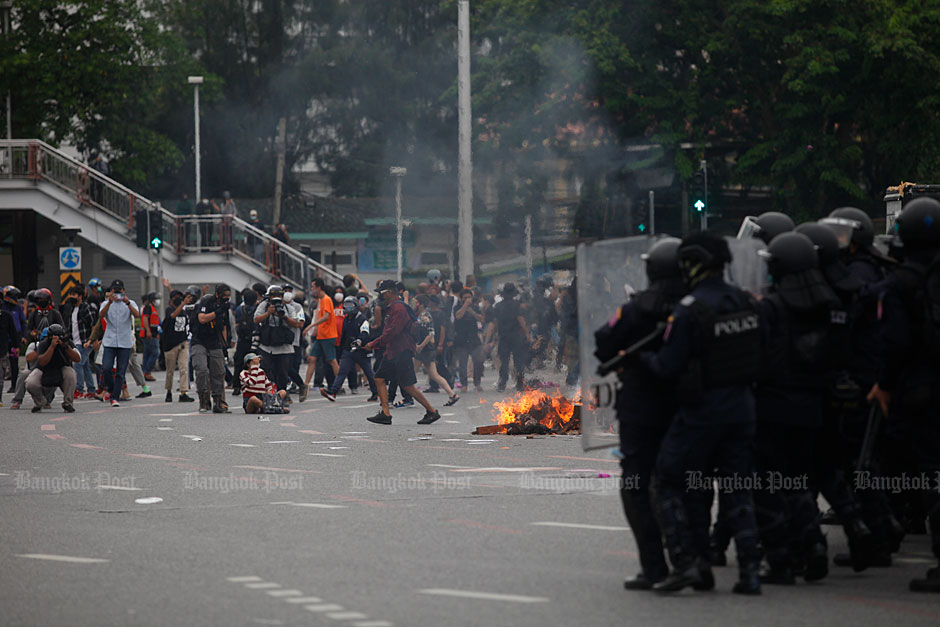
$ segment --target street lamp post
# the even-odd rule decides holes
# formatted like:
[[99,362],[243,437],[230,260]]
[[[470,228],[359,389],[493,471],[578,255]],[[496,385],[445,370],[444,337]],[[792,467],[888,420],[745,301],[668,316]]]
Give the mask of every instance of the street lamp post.
[[397,281],[402,282],[403,266],[403,232],[401,182],[403,176],[407,175],[407,169],[403,167],[390,167],[389,173],[396,178],[396,231],[397,253]]
[[195,203],[201,202],[201,168],[200,145],[199,85],[204,82],[203,76],[188,76],[188,83],[193,85],[194,89],[194,113],[195,135]]
[[472,157],[471,148],[472,138],[470,62],[470,19],[469,0],[459,0],[458,5],[458,133],[459,155],[458,184],[458,233],[459,279],[463,280],[474,272],[472,218]]
[[[9,38],[11,31],[11,24],[10,17],[12,6],[12,0],[0,0],[0,32],[2,32],[5,38]],[[12,140],[12,115],[11,92],[8,88],[5,98],[6,136],[7,140]],[[12,172],[12,161],[10,161],[9,166]],[[12,157],[12,151],[8,154]]]

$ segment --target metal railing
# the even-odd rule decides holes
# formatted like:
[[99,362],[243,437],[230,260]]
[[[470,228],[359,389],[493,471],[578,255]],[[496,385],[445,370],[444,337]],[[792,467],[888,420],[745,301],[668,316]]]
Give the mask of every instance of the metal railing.
[[90,167],[37,140],[0,140],[0,178],[16,178],[47,182],[74,196],[79,203],[79,209],[95,208],[126,225],[125,237],[135,240],[137,228],[147,229],[150,242],[149,221],[138,220],[139,212],[158,212],[161,216],[164,247],[180,256],[212,253],[237,256],[274,276],[307,290],[312,278],[329,276],[341,280],[339,274],[236,216],[215,214],[174,215],[159,204],[143,197]]

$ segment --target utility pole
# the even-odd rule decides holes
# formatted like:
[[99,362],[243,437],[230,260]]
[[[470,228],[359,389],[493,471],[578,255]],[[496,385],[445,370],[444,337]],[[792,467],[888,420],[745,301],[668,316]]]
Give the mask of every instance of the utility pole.
[[650,224],[649,233],[650,237],[655,235],[655,193],[652,189],[649,192],[649,218]]
[[[10,37],[11,31],[11,18],[12,0],[0,0],[0,30],[3,34],[5,39]],[[5,98],[6,126],[6,136],[7,140],[12,140],[12,115],[11,92],[8,88]],[[9,165],[12,173],[12,162],[10,159]]]
[[200,143],[200,116],[199,93],[199,86],[204,80],[202,76],[188,76],[188,83],[193,85],[194,89],[194,116],[195,138],[195,202],[198,204],[201,199],[201,166]]
[[458,94],[459,138],[458,207],[458,231],[459,279],[463,281],[474,272],[472,218],[472,166],[471,143],[472,123],[471,114],[470,53],[470,21],[469,0],[458,0]]
[[402,182],[402,177],[407,174],[407,169],[403,167],[390,167],[389,173],[396,178],[396,232],[397,254],[397,281],[401,282],[403,274],[403,231],[402,208],[402,195],[401,190]]
[[707,164],[704,158],[700,162],[700,167],[704,177],[704,189],[705,207],[701,215],[701,228],[703,232],[708,229],[708,213],[710,209],[708,199],[708,183]]
[[274,199],[273,222],[276,225],[280,223],[283,181],[286,156],[286,117],[281,117],[278,124],[278,132],[276,144],[277,157],[276,172],[276,178],[274,194]]

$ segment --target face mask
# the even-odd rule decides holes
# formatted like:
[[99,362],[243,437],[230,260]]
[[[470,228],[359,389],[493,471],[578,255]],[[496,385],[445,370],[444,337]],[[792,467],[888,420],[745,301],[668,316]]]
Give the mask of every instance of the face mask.
[[162,299],[158,299],[155,299],[155,304],[158,308],[159,307],[162,305]]
[[293,293],[291,292],[285,292],[283,298],[284,303],[289,303],[293,301]]
[[334,299],[336,303],[342,303],[344,299],[344,298],[343,294],[341,292],[337,292],[334,296]]
[[182,303],[183,299],[181,298],[174,298],[172,301],[173,306],[177,307]]

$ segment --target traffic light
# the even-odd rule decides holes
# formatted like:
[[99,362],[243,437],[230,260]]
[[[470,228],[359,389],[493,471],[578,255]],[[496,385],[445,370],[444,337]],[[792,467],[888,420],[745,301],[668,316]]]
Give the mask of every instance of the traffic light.
[[691,203],[696,212],[701,213],[705,212],[707,208],[705,173],[703,168],[694,173],[691,185]]
[[163,234],[163,221],[161,211],[149,211],[150,228],[149,232],[150,240],[150,248],[158,250],[162,248],[164,243]]
[[136,209],[135,214],[136,242],[137,247],[146,249],[149,245],[148,240],[148,235],[147,231],[148,227],[148,212],[144,209]]

